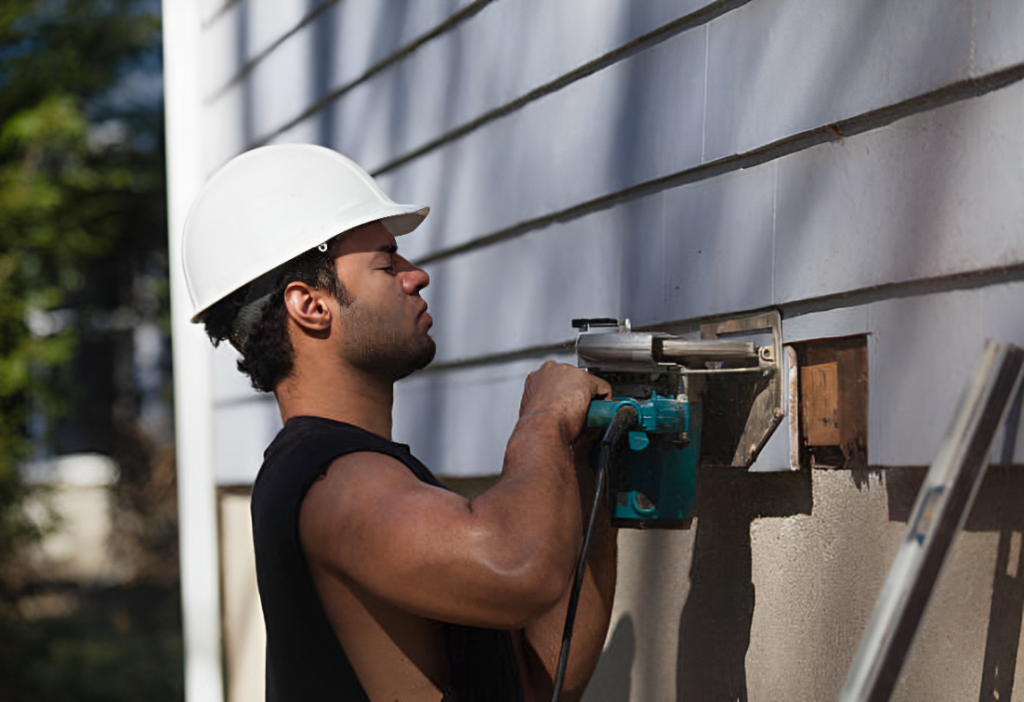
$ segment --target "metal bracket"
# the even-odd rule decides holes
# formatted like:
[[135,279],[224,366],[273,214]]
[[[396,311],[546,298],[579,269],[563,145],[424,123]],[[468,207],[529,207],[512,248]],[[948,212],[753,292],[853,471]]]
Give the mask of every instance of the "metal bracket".
[[704,450],[702,459],[705,463],[747,468],[752,464],[785,415],[785,391],[787,379],[781,371],[782,348],[781,319],[778,310],[772,309],[757,313],[706,322],[700,325],[701,340],[748,336],[760,332],[771,331],[772,343],[760,347],[758,357],[759,374],[747,374],[727,380],[715,375],[707,376],[705,395],[704,424]]

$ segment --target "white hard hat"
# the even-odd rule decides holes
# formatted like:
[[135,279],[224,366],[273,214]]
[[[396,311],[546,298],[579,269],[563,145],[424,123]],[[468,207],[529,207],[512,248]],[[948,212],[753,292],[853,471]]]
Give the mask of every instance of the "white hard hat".
[[227,163],[207,182],[192,206],[185,224],[182,242],[182,258],[186,282],[193,305],[193,323],[213,304],[282,264],[348,230],[380,219],[395,237],[410,232],[420,224],[429,212],[429,207],[395,204],[357,163],[330,149],[310,144],[281,144],[261,147],[239,155]]

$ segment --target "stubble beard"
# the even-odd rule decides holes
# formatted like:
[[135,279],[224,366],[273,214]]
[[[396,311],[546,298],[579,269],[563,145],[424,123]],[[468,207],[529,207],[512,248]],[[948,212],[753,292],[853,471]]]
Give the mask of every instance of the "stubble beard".
[[403,378],[427,366],[434,358],[436,351],[435,341],[427,333],[410,335],[398,328],[394,320],[387,320],[357,302],[351,301],[343,307],[341,323],[344,336],[345,357],[351,365],[361,370],[394,382]]

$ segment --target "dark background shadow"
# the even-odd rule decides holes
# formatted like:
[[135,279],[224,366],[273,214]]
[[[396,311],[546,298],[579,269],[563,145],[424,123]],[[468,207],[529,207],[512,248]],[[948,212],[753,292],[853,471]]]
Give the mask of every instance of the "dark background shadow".
[[779,517],[812,513],[811,472],[759,474],[717,467],[698,469],[698,511],[694,550],[690,574],[690,589],[680,618],[676,700],[706,702],[725,700],[733,702],[747,700],[745,661],[755,603],[755,589],[752,581],[751,522],[760,517]]
[[986,495],[989,500],[998,498],[998,504],[992,506],[1001,524],[994,577],[979,702],[1011,699],[1013,689],[1024,606],[1024,515],[1019,498],[1024,492],[1024,467],[1013,465],[1013,455],[1020,426],[1021,409],[1024,392],[1024,386],[1018,392],[1007,418],[1003,448],[999,466],[990,469],[991,475],[986,482],[992,495]]

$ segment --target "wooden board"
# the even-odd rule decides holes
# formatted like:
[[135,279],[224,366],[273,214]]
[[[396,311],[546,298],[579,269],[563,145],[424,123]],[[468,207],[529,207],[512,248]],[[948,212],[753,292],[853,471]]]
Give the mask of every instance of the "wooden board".
[[801,409],[801,417],[806,444],[810,446],[836,446],[840,445],[838,363],[833,362],[808,366],[800,369],[800,385],[804,393],[804,403]]

